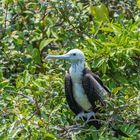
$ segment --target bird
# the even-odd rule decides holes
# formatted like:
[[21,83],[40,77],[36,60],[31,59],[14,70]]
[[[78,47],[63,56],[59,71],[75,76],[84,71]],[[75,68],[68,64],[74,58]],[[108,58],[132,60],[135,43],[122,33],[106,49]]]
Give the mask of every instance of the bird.
[[[101,126],[101,124],[97,119],[93,119],[96,117],[96,114],[102,112],[102,108],[106,108],[106,102],[107,98],[105,98],[111,94],[111,92],[107,86],[105,86],[99,76],[94,73],[90,72],[92,71],[85,67],[85,56],[83,52],[81,50],[77,49],[73,49],[62,55],[47,55],[46,59],[60,59],[70,61],[71,65],[68,72],[65,76],[65,80],[64,84],[65,90],[65,94],[67,102],[70,108],[76,115],[76,119],[80,118],[87,121],[88,123],[94,125],[98,130]],[[118,133],[123,136],[127,137],[127,135],[120,130],[115,130],[117,129],[113,128],[113,132],[114,130],[117,136],[117,132]]]

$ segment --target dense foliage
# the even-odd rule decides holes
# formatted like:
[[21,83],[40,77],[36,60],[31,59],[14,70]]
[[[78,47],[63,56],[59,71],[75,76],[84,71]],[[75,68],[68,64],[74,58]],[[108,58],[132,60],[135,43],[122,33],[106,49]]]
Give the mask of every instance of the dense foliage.
[[[140,63],[140,26],[139,11],[140,1],[131,0],[127,0],[113,1],[115,0],[101,1],[98,0],[94,2],[86,0],[52,0],[48,1],[38,0],[1,0],[0,5],[0,88],[0,139],[29,139],[33,140],[42,139],[60,139],[101,140],[123,139],[136,140],[140,139]],[[79,48],[85,53],[86,57],[87,66],[89,66],[93,72],[97,73],[112,92],[111,98],[109,99],[108,106],[105,113],[101,115],[101,120],[104,124],[100,130],[96,130],[93,126],[89,126],[82,121],[74,121],[74,115],[69,108],[64,95],[64,75],[69,66],[65,61],[46,61],[45,58],[48,53],[53,54],[62,54],[73,48]],[[107,127],[110,120],[114,122],[113,125],[129,135],[131,138],[115,138],[112,134],[112,130]]]

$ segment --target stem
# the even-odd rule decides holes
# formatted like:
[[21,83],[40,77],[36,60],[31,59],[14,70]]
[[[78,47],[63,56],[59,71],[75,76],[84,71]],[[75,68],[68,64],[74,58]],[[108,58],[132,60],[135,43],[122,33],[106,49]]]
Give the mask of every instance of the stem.
[[4,25],[3,36],[5,36],[7,25],[6,26],[8,12],[8,5],[5,5],[5,16]]

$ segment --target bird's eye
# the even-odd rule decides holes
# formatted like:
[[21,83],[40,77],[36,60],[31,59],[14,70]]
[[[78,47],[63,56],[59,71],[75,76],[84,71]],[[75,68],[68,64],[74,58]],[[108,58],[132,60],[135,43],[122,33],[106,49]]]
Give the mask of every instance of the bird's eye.
[[73,53],[73,56],[76,56],[76,53]]

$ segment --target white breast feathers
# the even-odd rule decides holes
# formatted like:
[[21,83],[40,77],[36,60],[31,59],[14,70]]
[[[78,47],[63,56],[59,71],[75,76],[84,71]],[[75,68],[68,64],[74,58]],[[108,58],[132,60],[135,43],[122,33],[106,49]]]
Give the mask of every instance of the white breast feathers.
[[84,92],[84,88],[83,90],[82,84],[78,83],[73,83],[73,91],[74,97],[76,101],[85,111],[89,111],[90,110],[92,106],[88,100],[88,99],[85,93]]
[[85,94],[82,84],[82,75],[83,69],[81,69],[77,66],[79,65],[74,65],[76,66],[71,67],[69,73],[70,71],[70,75],[72,79],[73,91],[73,95],[75,99],[75,100],[77,103],[78,104],[86,111],[90,111],[88,110],[91,109],[92,106],[89,101],[86,94]]

